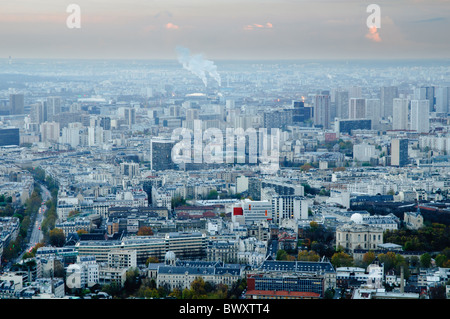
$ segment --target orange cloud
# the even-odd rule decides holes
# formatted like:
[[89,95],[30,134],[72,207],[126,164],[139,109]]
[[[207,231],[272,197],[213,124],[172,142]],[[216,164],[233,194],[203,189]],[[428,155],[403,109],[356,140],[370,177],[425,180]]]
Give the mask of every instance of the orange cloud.
[[256,28],[263,29],[269,28],[273,28],[273,24],[269,22],[268,21],[265,25],[259,24],[254,23],[254,24],[247,25],[242,28],[245,30],[252,30]]
[[369,32],[367,33],[365,37],[375,42],[380,42],[382,41],[377,29],[374,25],[373,27],[369,28]]
[[168,23],[165,25],[166,29],[171,29],[175,30],[179,29],[179,26],[172,23]]

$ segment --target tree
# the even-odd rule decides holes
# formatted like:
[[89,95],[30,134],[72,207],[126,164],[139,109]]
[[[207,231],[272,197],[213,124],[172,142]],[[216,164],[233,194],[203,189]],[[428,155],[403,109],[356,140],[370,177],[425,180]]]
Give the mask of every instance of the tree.
[[335,292],[333,289],[328,288],[325,292],[324,295],[324,299],[333,299]]
[[217,190],[214,189],[210,191],[207,197],[208,200],[215,199],[219,198],[218,197],[218,193]]
[[349,255],[343,252],[337,252],[332,256],[331,261],[332,265],[336,268],[341,267],[349,267],[353,266],[353,258]]
[[182,299],[193,299],[193,294],[191,290],[187,288],[185,288],[184,290],[183,288],[182,295]]
[[135,292],[141,284],[140,279],[139,273],[139,269],[135,268],[130,268],[126,273],[126,279],[124,285],[125,292],[129,295]]
[[159,259],[156,257],[152,256],[147,259],[145,264],[146,264],[147,267],[149,265],[147,264],[154,263],[159,263]]
[[174,208],[185,205],[186,203],[186,199],[183,198],[179,196],[177,196],[172,198],[172,207]]
[[152,227],[147,226],[143,226],[139,228],[137,235],[140,236],[152,236],[154,234],[151,228]]
[[300,251],[298,254],[298,258],[297,256],[298,261],[311,261],[316,262],[320,260],[320,257],[316,252],[312,251]]
[[57,247],[61,247],[64,245],[65,241],[65,236],[63,230],[58,228],[55,228],[51,230],[49,234],[50,245]]
[[170,292],[168,296],[173,298],[180,299],[182,298],[182,291],[178,288],[174,288],[172,292]]
[[378,255],[378,258],[380,262],[384,264],[384,266],[385,272],[395,269],[396,263],[396,254],[393,252],[390,251],[385,254],[382,253]]
[[206,298],[206,293],[205,282],[203,278],[202,277],[198,277],[191,283],[192,299],[202,299]]
[[308,172],[312,167],[313,166],[309,163],[305,163],[304,165],[300,166],[301,171],[306,172]]
[[102,288],[102,292],[105,292],[110,295],[114,297],[118,297],[121,293],[122,290],[120,284],[115,281],[114,281],[109,284],[104,285]]
[[445,255],[441,253],[442,254],[438,254],[435,258],[436,266],[441,267],[442,267],[444,263],[448,260],[446,255],[445,257]]
[[372,264],[375,259],[375,253],[373,251],[369,251],[363,255],[363,265],[366,267],[371,264]]
[[287,257],[288,255],[286,251],[282,249],[280,249],[279,251],[278,249],[276,256],[276,260],[287,260]]
[[425,253],[420,257],[420,261],[421,267],[425,268],[429,268],[431,264],[431,255],[429,253]]

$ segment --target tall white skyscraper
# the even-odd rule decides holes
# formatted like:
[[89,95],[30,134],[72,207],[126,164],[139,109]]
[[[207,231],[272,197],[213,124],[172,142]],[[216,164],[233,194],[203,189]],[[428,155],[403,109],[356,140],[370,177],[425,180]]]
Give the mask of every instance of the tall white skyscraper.
[[46,103],[47,119],[49,121],[51,121],[55,118],[53,117],[61,113],[61,106],[62,102],[61,101],[61,97],[47,97],[47,101],[43,103]]
[[414,99],[417,100],[427,100],[429,105],[429,111],[433,113],[434,103],[434,87],[420,87],[414,89]]
[[314,125],[318,125],[324,127],[322,128],[326,129],[330,128],[330,116],[331,100],[330,95],[326,92],[322,92],[322,94],[318,94],[315,96],[314,105]]
[[349,88],[349,98],[361,98],[362,96],[362,88],[358,86],[354,86]]
[[350,98],[349,103],[349,119],[362,119],[366,117],[366,113],[365,115],[366,110],[365,99],[361,98]]
[[390,86],[388,87],[381,87],[380,97],[381,103],[381,108],[382,114],[381,112],[382,117],[387,118],[393,115],[393,100],[394,98],[398,98],[399,94],[398,93],[398,88],[395,86]]
[[365,104],[365,117],[372,120],[372,128],[377,125],[380,121],[382,116],[381,115],[381,103],[380,99],[366,99]]
[[410,129],[418,132],[419,133],[429,133],[429,100],[411,100],[411,122],[410,120],[411,125]]
[[450,87],[439,87],[437,88],[436,89],[436,112],[439,113],[445,113],[445,114],[449,112],[450,98]]
[[393,121],[393,130],[407,130],[408,128],[408,106],[409,102],[408,99],[400,98],[397,98],[393,99],[393,113],[392,117]]
[[57,142],[59,141],[60,131],[60,124],[57,122],[45,122],[40,125],[41,139],[41,141],[44,142],[50,141]]
[[31,122],[40,124],[47,121],[47,114],[46,110],[47,104],[42,102],[36,102],[36,103],[30,106],[30,112]]
[[335,93],[335,97],[336,117],[337,117],[341,119],[348,119],[348,115],[349,97],[349,92],[347,91],[336,91]]

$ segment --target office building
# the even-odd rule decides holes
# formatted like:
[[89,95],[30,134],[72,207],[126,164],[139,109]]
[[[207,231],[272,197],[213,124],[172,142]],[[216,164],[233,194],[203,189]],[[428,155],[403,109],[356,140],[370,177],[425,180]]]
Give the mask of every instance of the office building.
[[308,218],[308,206],[307,202],[303,197],[292,195],[273,195],[271,201],[271,209],[273,217],[275,223],[281,224],[283,219],[289,219],[297,221],[300,220],[304,220]]
[[407,165],[408,163],[408,140],[406,139],[392,139],[391,144],[391,166],[397,166],[401,167]]
[[408,117],[409,111],[408,113],[409,102],[407,99],[401,98],[395,98],[393,101],[393,113],[392,118],[393,126],[393,130],[408,130]]
[[366,99],[365,102],[365,118],[371,120],[373,126],[376,126],[381,119],[382,118],[381,111],[381,100],[379,99]]
[[166,139],[158,139],[154,138],[156,139],[151,139],[151,170],[166,170],[174,168],[174,164],[172,160],[172,149],[174,145],[173,141]]
[[246,295],[247,299],[266,299],[270,298],[283,299],[314,299],[323,298],[326,290],[336,288],[336,271],[330,262],[287,261],[279,261],[267,260],[259,267],[249,272],[247,276],[247,291]]
[[121,163],[120,164],[120,171],[122,176],[126,176],[130,178],[132,178],[140,175],[139,164],[137,163],[131,163],[123,162]]
[[302,101],[293,101],[293,108],[294,106],[293,113],[292,124],[297,125],[295,124],[305,123],[305,122],[313,117],[313,108],[309,107],[305,107],[304,102]]
[[383,118],[387,119],[388,117],[392,117],[393,113],[393,102],[394,98],[399,98],[398,87],[394,86],[389,86],[387,87],[381,87],[380,97],[381,103],[381,109],[382,113],[381,114]]
[[264,123],[264,127],[268,129],[273,128],[278,128],[280,129],[293,124],[293,116],[294,110],[292,109],[282,109],[278,110],[273,110],[265,112],[264,113],[264,117],[263,119]]
[[349,103],[349,119],[362,119],[366,117],[366,100],[361,98],[350,98]]
[[60,97],[48,97],[46,102],[44,102],[45,106],[44,111],[46,110],[47,114],[46,115],[46,121],[55,121],[57,114],[58,116],[61,112],[61,106],[62,102]]
[[340,91],[340,90],[335,92],[335,99],[336,117],[337,117],[341,119],[348,119],[349,113],[348,115],[349,105],[349,92],[347,91]]
[[10,94],[9,99],[9,103],[10,115],[14,115],[23,114],[24,112],[24,95],[22,94]]
[[329,94],[327,91],[323,91],[321,94],[317,94],[314,98],[314,125],[323,127],[325,129],[330,129],[331,109],[331,99]]
[[411,124],[410,129],[419,133],[429,133],[429,100],[411,100],[411,118],[410,122]]
[[372,158],[376,156],[376,150],[374,145],[371,145],[366,143],[362,143],[360,144],[355,144],[353,147],[353,159],[357,161],[365,162],[369,162]]
[[335,132],[339,134],[352,134],[353,129],[354,130],[371,130],[372,126],[372,121],[369,119],[341,119],[337,118],[335,121],[334,128]]
[[111,130],[111,118],[109,117],[101,117],[100,120],[100,124],[99,122],[100,127],[101,127],[105,130]]
[[46,113],[47,104],[42,102],[38,102],[30,106],[30,115],[31,123],[35,123],[40,124],[47,121],[47,111]]
[[41,137],[41,141],[44,142],[57,142],[59,141],[60,133],[60,127],[59,123],[55,122],[45,122],[40,125]]
[[419,87],[421,88],[416,88],[414,91],[414,99],[419,100],[427,100],[428,102],[429,108],[429,112],[433,112],[434,111],[435,97],[435,88],[433,87]]
[[450,104],[450,87],[438,87],[435,92],[436,104],[436,113],[441,113],[446,114],[450,112],[449,106]]
[[19,128],[6,128],[4,129],[0,129],[0,146],[4,146],[15,145],[19,146],[20,144],[20,137]]
[[244,199],[246,200],[241,200],[238,204],[234,205],[233,210],[233,220],[237,216],[243,216],[245,224],[249,225],[253,224],[257,224],[261,222],[271,221],[273,219],[272,214],[272,206],[270,201],[255,201],[248,199]]

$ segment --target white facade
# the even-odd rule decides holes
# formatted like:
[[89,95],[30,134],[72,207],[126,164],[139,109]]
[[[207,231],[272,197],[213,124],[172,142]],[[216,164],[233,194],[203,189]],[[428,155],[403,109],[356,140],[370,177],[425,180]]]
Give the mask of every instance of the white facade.
[[393,101],[393,113],[392,117],[393,123],[393,130],[407,130],[408,128],[408,104],[409,104],[407,99],[399,98],[395,98]]
[[242,207],[245,224],[253,224],[258,223],[261,221],[265,221],[273,219],[272,212],[272,204],[268,201],[253,201],[248,199],[244,199],[239,205]]
[[366,100],[362,98],[350,98],[349,103],[349,119],[361,119],[366,118]]
[[357,144],[353,146],[353,159],[358,161],[365,162],[369,162],[371,158],[376,156],[376,150],[374,145],[372,145],[365,143],[361,143],[363,144]]
[[271,200],[272,206],[272,212],[275,223],[281,224],[282,219],[292,219],[296,221],[300,220],[304,220],[308,218],[308,202],[304,198],[300,196],[290,195],[274,195]]
[[411,100],[411,125],[410,129],[418,132],[419,133],[429,133],[429,100]]
[[381,100],[379,99],[366,99],[365,104],[365,118],[373,120],[372,121],[372,126],[376,125],[380,120],[382,116],[381,105]]
[[80,288],[91,287],[98,283],[99,283],[99,266],[93,256],[78,256],[77,263],[69,265],[66,272],[66,285],[70,288]]
[[436,98],[436,113],[448,113],[449,111],[450,91],[450,87],[438,87],[435,94]]
[[60,129],[60,124],[57,122],[45,122],[40,125],[41,139],[42,142],[48,142],[52,141],[57,142],[59,141]]

